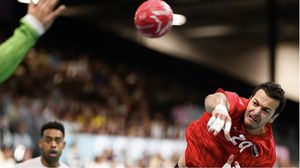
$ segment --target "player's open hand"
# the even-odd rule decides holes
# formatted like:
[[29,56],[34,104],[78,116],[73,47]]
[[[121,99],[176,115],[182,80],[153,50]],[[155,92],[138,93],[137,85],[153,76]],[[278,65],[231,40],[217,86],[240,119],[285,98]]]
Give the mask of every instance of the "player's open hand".
[[28,14],[30,14],[32,15],[41,22],[42,25],[43,23],[44,28],[47,29],[51,26],[56,17],[60,15],[65,8],[66,8],[65,5],[60,5],[57,7],[56,7],[59,1],[60,0],[40,0],[37,2],[31,1],[28,6]]
[[234,166],[231,166],[232,163],[234,159],[234,155],[232,153],[228,159],[228,161],[224,164],[222,168],[240,168],[240,166],[238,162],[236,161],[234,162]]
[[228,113],[228,111],[225,105],[219,104],[214,108],[214,109],[212,112],[212,116],[209,120],[207,124],[208,130],[209,132],[213,132],[214,135],[216,135],[222,130],[220,129],[224,129],[224,133],[225,137],[229,142],[230,140],[230,134],[229,134],[231,127],[232,124],[231,119]]

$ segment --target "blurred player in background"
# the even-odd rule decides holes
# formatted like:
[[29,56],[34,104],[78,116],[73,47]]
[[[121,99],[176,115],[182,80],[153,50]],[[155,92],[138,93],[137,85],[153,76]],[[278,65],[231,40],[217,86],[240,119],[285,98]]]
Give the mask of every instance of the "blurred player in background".
[[[178,167],[222,167],[232,153],[235,159],[242,167],[273,167],[276,160],[276,155],[275,144],[271,125],[284,108],[286,100],[284,96],[284,91],[281,86],[273,82],[266,82],[257,86],[253,91],[249,99],[244,98],[233,92],[226,91],[219,89],[213,94],[208,95],[205,99],[205,106],[206,112],[202,115],[200,119],[193,122],[187,127],[186,134],[187,146],[184,154],[179,160]],[[221,129],[224,132],[220,133]]]
[[29,3],[27,13],[20,21],[20,27],[16,28],[13,35],[8,39],[0,45],[0,83],[6,80],[15,70],[18,65],[23,59],[30,48],[34,46],[40,36],[44,34],[46,30],[50,28],[55,19],[62,13],[66,7],[64,5],[60,5],[57,7],[58,0],[40,0],[36,5],[32,2]]
[[41,137],[38,144],[41,151],[41,156],[25,161],[16,165],[15,168],[43,168],[47,167],[60,168],[67,168],[69,167],[65,164],[59,161],[61,155],[66,143],[64,139],[65,135],[65,131],[64,126],[60,123],[55,121],[53,122],[49,122],[43,125],[41,129]]

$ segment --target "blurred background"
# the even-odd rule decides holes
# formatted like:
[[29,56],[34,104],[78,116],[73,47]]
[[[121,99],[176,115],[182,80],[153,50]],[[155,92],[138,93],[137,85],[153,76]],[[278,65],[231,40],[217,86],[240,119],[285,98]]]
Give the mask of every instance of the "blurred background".
[[[204,99],[207,94],[215,92],[219,88],[236,92],[245,97],[250,97],[251,90],[259,83],[271,80],[281,84],[286,91],[287,99],[287,106],[273,125],[278,154],[276,167],[299,167],[299,1],[295,0],[216,0],[166,0],[176,14],[184,15],[186,19],[185,24],[173,27],[165,36],[157,39],[148,39],[136,31],[133,18],[137,7],[145,1],[135,0],[61,0],[68,7],[62,16],[57,19],[52,27],[38,42],[18,68],[13,76],[0,86],[0,130],[1,144],[0,165],[8,161],[19,144],[26,148],[22,161],[40,154],[36,143],[39,137],[40,126],[48,120],[58,120],[63,122],[66,128],[67,146],[61,158],[72,167],[173,167],[185,148],[184,132],[188,123],[200,117],[203,112]],[[7,39],[19,24],[19,19],[26,14],[27,6],[14,0],[0,0],[0,41]]]

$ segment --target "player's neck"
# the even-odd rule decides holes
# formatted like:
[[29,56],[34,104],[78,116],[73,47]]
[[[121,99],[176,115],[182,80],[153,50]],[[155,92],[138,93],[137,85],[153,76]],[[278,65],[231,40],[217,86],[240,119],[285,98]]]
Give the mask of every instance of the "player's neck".
[[266,131],[264,127],[260,128],[254,129],[247,129],[246,127],[247,132],[251,135],[255,136],[256,135],[261,135],[266,133]]

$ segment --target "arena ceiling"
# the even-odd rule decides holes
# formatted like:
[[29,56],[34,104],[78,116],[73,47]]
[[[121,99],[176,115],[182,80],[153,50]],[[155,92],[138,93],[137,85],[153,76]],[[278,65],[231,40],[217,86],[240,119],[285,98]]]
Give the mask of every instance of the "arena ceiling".
[[[232,45],[242,49],[244,45],[250,45],[248,39],[253,39],[253,44],[267,41],[269,29],[277,25],[276,29],[279,40],[298,41],[299,0],[225,0],[165,0],[171,7],[174,13],[183,14],[187,19],[186,25],[178,26],[173,26],[171,32],[179,35],[183,40],[187,40],[201,50],[205,50],[209,53],[212,49],[215,51],[224,51],[224,49],[217,50],[219,48],[226,48]],[[127,37],[135,39],[137,35],[131,34],[136,31],[133,20],[136,9],[145,0],[61,0],[70,7],[66,12],[67,16],[79,17],[105,28],[116,31],[120,34],[124,34],[128,33]],[[243,44],[243,41],[247,41],[247,44]],[[219,44],[221,40],[223,45]]]
[[[184,15],[187,19],[186,24],[179,26],[173,26],[171,30],[163,37],[158,39],[150,39],[145,37],[138,33],[134,25],[134,16],[136,9],[146,0],[65,0],[69,7],[65,14],[67,16],[80,18],[107,30],[145,46],[176,57],[212,67],[249,83],[255,85],[266,80],[275,80],[281,83],[287,88],[291,88],[287,93],[295,100],[299,100],[295,90],[299,89],[299,82],[297,79],[299,67],[295,63],[297,59],[295,55],[299,53],[297,49],[299,45],[299,0],[191,0],[165,0],[173,10],[174,13]],[[283,54],[284,59],[289,66],[279,65],[276,61],[276,54],[279,44],[292,44],[294,48],[292,55],[294,55],[293,59],[287,60],[291,53]],[[286,68],[291,68],[288,73]],[[284,75],[280,72],[286,72]]]

